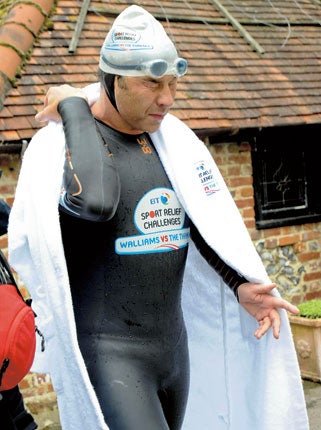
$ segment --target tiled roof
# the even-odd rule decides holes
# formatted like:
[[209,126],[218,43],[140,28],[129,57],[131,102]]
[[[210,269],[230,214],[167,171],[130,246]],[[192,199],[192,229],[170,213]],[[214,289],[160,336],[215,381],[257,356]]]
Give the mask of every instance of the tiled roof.
[[[54,0],[32,0],[15,3],[20,10],[18,15],[9,15],[0,28],[0,104],[0,109],[0,141],[7,142],[30,138],[41,125],[34,120],[34,115],[42,106],[46,89],[53,85],[68,83],[82,86],[97,80],[97,70],[100,47],[116,15],[130,4],[135,3],[144,7],[162,21],[168,33],[172,37],[182,56],[189,60],[189,73],[180,79],[175,104],[172,111],[196,131],[213,133],[221,130],[284,125],[321,123],[321,2],[317,0],[252,0],[246,1],[214,0],[120,1],[94,0],[88,1],[89,5],[78,43],[73,54],[69,49],[82,8],[86,1],[68,0],[58,0],[54,14],[50,17],[54,28],[42,32],[35,42],[32,54],[25,66],[15,88],[1,84],[1,78],[14,78],[18,52],[26,52],[31,43],[30,35],[37,36],[39,29],[39,8],[48,13],[53,4]],[[20,45],[19,50],[14,50],[2,43],[4,39]],[[16,38],[11,37],[16,30]]]

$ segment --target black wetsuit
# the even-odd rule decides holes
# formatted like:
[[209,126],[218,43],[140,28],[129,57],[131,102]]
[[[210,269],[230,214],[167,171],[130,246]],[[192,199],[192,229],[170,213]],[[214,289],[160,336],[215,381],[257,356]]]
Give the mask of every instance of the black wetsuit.
[[71,287],[79,345],[106,421],[111,430],[179,430],[182,425],[189,389],[189,362],[186,331],[181,308],[181,290],[190,232],[203,254],[217,269],[234,290],[245,280],[227,266],[209,249],[188,218],[176,197],[148,135],[127,135],[114,130],[93,118],[86,102],[78,98],[68,98],[58,105],[63,121],[68,149],[64,177],[65,193],[61,199],[60,214],[63,240]]

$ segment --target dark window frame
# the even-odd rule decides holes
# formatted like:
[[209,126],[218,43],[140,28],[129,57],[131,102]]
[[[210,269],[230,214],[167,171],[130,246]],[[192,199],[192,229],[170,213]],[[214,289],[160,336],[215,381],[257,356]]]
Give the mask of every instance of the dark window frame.
[[256,229],[264,229],[285,226],[298,225],[311,222],[321,222],[321,216],[320,174],[321,166],[317,154],[315,143],[315,138],[321,134],[321,125],[302,125],[300,126],[274,127],[260,130],[251,140],[253,177]]

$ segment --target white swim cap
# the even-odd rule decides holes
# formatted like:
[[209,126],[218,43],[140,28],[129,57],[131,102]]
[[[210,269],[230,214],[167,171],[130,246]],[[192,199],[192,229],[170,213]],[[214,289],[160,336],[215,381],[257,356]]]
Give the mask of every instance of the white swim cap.
[[156,78],[169,74],[176,76],[181,76],[187,72],[187,60],[178,57],[177,51],[173,43],[167,35],[162,25],[148,12],[135,4],[125,9],[115,20],[111,28],[106,37],[100,53],[99,68],[106,73],[124,76],[151,76]]

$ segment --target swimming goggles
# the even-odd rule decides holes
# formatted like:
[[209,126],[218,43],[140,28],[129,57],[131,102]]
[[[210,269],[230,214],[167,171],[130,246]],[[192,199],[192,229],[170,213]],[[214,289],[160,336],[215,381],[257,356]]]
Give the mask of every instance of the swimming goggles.
[[110,67],[114,68],[114,69],[130,71],[130,70],[142,72],[142,74],[157,78],[163,77],[165,75],[173,75],[177,77],[183,76],[187,71],[187,61],[182,58],[177,58],[173,63],[169,63],[165,60],[159,59],[149,61],[136,65],[117,65],[110,62],[102,55],[102,60]]
[[182,58],[178,58],[171,64],[164,60],[154,60],[140,64],[140,65],[136,66],[136,70],[140,70],[152,77],[159,78],[165,75],[173,75],[179,77],[184,75],[187,71],[187,61]]

